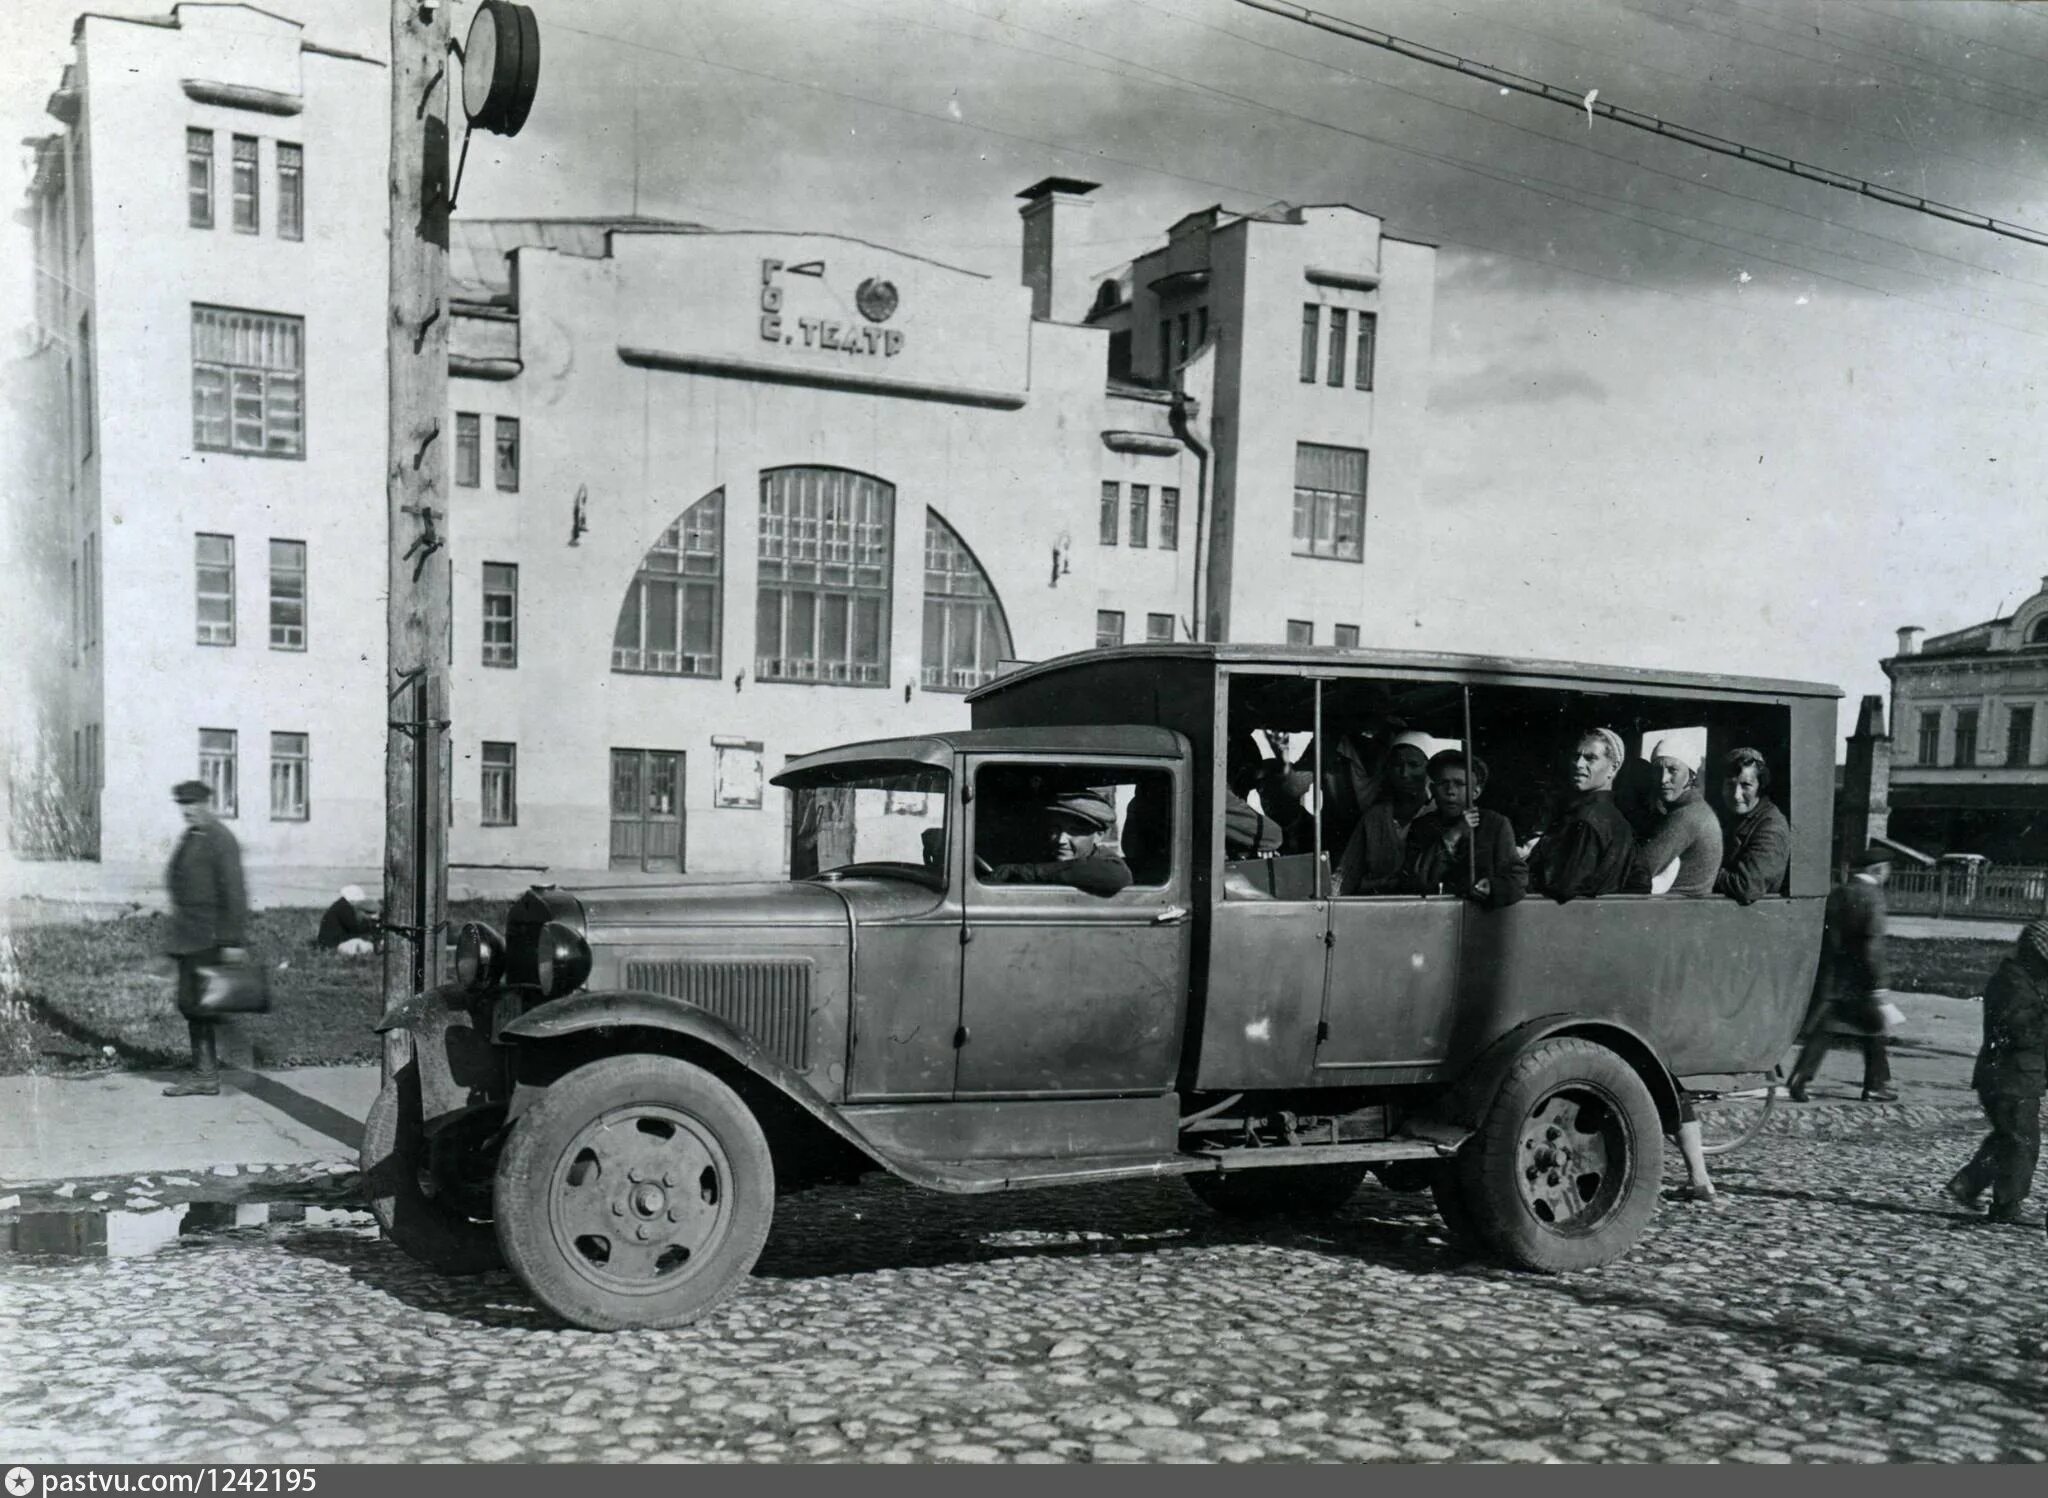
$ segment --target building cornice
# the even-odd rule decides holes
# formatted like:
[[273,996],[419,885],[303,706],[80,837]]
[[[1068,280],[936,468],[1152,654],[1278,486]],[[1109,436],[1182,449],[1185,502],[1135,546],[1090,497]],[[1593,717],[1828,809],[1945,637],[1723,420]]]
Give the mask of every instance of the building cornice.
[[304,96],[241,85],[202,79],[186,78],[181,81],[184,94],[197,102],[277,116],[295,116],[303,112]]
[[1101,433],[1103,444],[1110,450],[1122,453],[1161,456],[1177,456],[1185,446],[1178,438],[1170,435],[1126,430],[1106,430]]
[[1304,269],[1303,274],[1305,279],[1312,284],[1328,288],[1364,292],[1376,291],[1382,282],[1378,272],[1350,271],[1310,266]]
[[1026,392],[905,380],[854,373],[801,370],[738,357],[661,351],[621,344],[616,347],[621,360],[631,366],[675,372],[826,389],[854,393],[1010,410],[1022,409],[1027,403]]

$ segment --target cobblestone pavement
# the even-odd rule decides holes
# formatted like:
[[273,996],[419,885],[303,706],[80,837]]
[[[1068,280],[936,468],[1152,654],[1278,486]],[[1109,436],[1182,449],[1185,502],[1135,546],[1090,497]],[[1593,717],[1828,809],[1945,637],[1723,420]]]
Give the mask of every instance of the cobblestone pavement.
[[756,1278],[709,1322],[679,1333],[598,1335],[563,1329],[532,1308],[512,1279],[437,1280],[360,1226],[272,1226],[183,1239],[148,1258],[93,1262],[0,1260],[0,1313],[11,1351],[0,1381],[0,1461],[566,1459],[962,1461],[1151,1460],[2044,1460],[2048,1455],[2048,1252],[2038,1215],[2016,1229],[1966,1223],[1933,1190],[1977,1137],[1959,1110],[1932,1122],[1870,1112],[1817,1129],[1771,1134],[1718,1163],[1729,1205],[1718,1210],[1667,1203],[1630,1259],[1594,1274],[1540,1279],[1454,1258],[1424,1200],[1367,1186],[1339,1218],[1247,1229],[1210,1216],[1175,1182],[977,1198],[935,1198],[883,1180],[788,1201]]

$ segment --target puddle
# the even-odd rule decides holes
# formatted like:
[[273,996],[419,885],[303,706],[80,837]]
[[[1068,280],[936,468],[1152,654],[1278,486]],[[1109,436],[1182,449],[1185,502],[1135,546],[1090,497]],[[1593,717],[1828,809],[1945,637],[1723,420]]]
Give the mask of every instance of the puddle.
[[182,1203],[145,1211],[82,1209],[24,1212],[1,1228],[0,1254],[78,1260],[122,1259],[145,1256],[182,1239],[238,1228],[284,1224],[323,1227],[362,1226],[370,1221],[367,1213],[287,1202],[248,1202],[240,1203]]

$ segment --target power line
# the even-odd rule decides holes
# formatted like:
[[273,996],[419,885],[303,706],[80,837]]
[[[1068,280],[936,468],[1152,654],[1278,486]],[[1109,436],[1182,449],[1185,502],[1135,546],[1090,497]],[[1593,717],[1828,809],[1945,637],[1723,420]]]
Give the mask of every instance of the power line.
[[1484,81],[1710,151],[1962,225],[2048,249],[2048,233],[1941,203],[1676,124],[1594,98],[1597,91],[1583,95],[1292,4],[1289,0],[1236,0],[1240,4]]
[[[1143,0],[1127,0],[1132,4],[1183,24],[1211,31],[1246,45],[1316,67],[1383,89],[1472,116],[1484,122],[1531,136],[1548,144],[1563,145],[1627,166],[1633,171],[1663,177],[1695,191],[1702,191],[1756,205],[1770,211],[1805,219],[1839,231],[1897,246],[1921,258],[1934,257],[1987,275],[2048,289],[2048,280],[2019,276],[1979,261],[1941,251],[1926,249],[1895,237],[1844,223],[1782,203],[1772,201],[1650,165],[1627,156],[1601,150],[1576,140],[1561,137],[1463,106],[1437,99],[1430,95],[1400,87],[1339,66],[1320,58],[1308,56],[1264,42],[1231,29],[1164,10]],[[1867,265],[1895,274],[1911,276],[1942,284],[1940,278],[1921,271],[1797,239],[1789,239],[1790,243],[1823,255]],[[1578,192],[1634,207],[1634,201],[1573,184],[1559,184],[1543,178],[1524,176],[1516,185],[1540,183],[1562,192]],[[1711,221],[1663,209],[1651,209],[1670,217],[1703,224]],[[1400,150],[1413,150],[1361,132],[1346,132]],[[1900,294],[1869,287],[1866,283],[1844,280],[1846,284],[1892,296]],[[1792,267],[1831,279],[1845,279],[1803,266]],[[1739,253],[1753,253],[1719,241],[1705,241]],[[2047,305],[2036,299],[2020,297],[2022,304],[2038,307]],[[1643,222],[1628,213],[1615,215],[1634,222]],[[1916,298],[1902,297],[1919,305],[1933,306]],[[1225,92],[1223,96],[1243,101],[1243,97]],[[1311,121],[1335,129],[1345,129],[1320,121]],[[1136,64],[1148,71],[1158,71],[1144,64]],[[1002,24],[1015,27],[1018,23],[1006,21]],[[1211,89],[1209,85],[1195,84],[1198,88]],[[1998,326],[2012,326],[1992,320]],[[957,0],[943,0],[950,5]],[[1758,238],[1769,237],[1756,232]],[[1609,211],[1593,208],[1597,212]]]

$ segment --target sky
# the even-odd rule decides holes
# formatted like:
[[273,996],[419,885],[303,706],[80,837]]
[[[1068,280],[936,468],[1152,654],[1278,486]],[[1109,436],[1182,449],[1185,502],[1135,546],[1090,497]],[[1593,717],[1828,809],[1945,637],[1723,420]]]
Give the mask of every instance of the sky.
[[[1088,233],[1105,272],[1157,241],[1174,218],[1211,204],[1246,212],[1281,202],[1349,202],[1383,217],[1388,233],[1440,243],[1423,535],[1368,534],[1367,586],[1405,627],[1381,643],[1827,680],[1845,688],[1844,730],[1905,623],[1939,632],[2007,612],[2048,575],[2048,432],[2038,388],[2048,367],[2048,252],[1691,148],[1218,0],[541,0],[544,63],[537,105],[518,138],[477,137],[461,193],[465,215],[639,213],[855,235],[1003,277],[1018,274],[1017,190],[1051,173],[1101,182]],[[1945,0],[1313,0],[1316,9],[1611,102],[1994,217],[2048,229],[2048,4]],[[77,0],[9,0],[0,17],[0,110],[10,143],[54,126],[40,111],[65,58]],[[385,0],[268,0],[323,43],[384,54]],[[0,240],[0,326],[22,320],[27,240],[10,222]],[[108,0],[107,12],[159,14],[168,6]],[[17,201],[29,153],[14,150]]]

